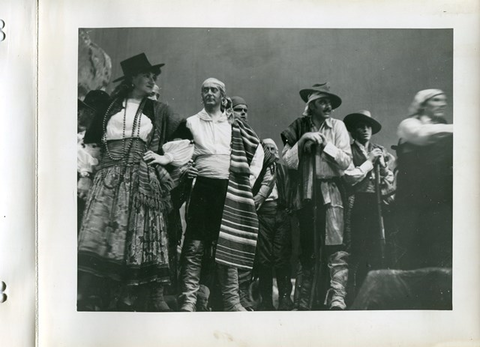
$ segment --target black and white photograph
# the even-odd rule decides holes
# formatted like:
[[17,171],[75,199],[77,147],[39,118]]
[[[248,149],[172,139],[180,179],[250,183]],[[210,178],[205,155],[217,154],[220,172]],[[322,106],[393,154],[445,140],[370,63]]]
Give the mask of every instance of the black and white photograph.
[[300,29],[196,28],[80,28],[78,40],[78,311],[135,311],[146,312],[340,310],[452,309],[453,83],[453,29]]
[[343,4],[303,0],[247,1],[115,1],[68,0],[56,7],[52,0],[39,4],[38,49],[38,235],[36,239],[36,331],[40,346],[420,346],[474,346],[479,341],[478,282],[478,199],[476,130],[478,123],[478,34],[472,34],[480,26],[479,7],[468,0],[462,6],[448,2],[347,1]]

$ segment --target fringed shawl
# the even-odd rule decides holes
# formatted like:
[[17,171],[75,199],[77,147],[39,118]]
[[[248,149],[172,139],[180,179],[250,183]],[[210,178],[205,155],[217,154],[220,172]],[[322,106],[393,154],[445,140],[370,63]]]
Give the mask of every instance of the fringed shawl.
[[256,134],[248,125],[237,119],[235,119],[232,125],[232,149],[230,163],[230,172],[224,208],[217,245],[216,254],[216,261],[222,264],[247,269],[252,269],[254,260],[258,230],[258,220],[249,179],[250,173],[250,165],[260,141]]
[[[305,200],[311,200],[313,196],[313,181],[314,177],[313,166],[313,156],[302,153],[302,149],[299,147],[299,155],[301,155],[298,170],[289,170],[289,176],[291,177],[292,189],[292,201],[294,208],[298,210],[302,208]],[[310,116],[304,116],[299,118],[298,118],[285,130],[280,134],[285,146],[287,144],[292,148],[304,134],[311,131],[311,121]]]
[[[171,206],[170,191],[173,187],[173,182],[168,172],[161,165],[150,166],[142,158],[139,162],[139,180],[133,196],[133,202],[135,207],[144,206],[156,210],[170,210]],[[168,105],[148,99],[144,99],[140,104],[137,111],[137,115],[144,114],[152,121],[153,128],[147,139],[146,151],[150,150],[156,153],[162,153],[162,145],[169,140],[180,123],[180,118],[174,114]],[[91,134],[99,134],[97,127],[101,127],[101,133],[104,133],[109,120],[112,116],[123,109],[123,99],[119,98],[112,101],[101,123],[98,121],[92,124],[93,129],[89,129]],[[152,179],[151,171],[157,179]],[[94,135],[93,139],[98,140]]]

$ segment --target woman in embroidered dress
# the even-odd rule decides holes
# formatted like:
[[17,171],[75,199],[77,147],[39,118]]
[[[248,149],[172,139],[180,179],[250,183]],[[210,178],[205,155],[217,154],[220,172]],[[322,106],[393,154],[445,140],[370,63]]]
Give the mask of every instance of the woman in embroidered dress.
[[[168,105],[149,99],[162,64],[151,65],[144,53],[120,62],[124,75],[115,81],[122,81],[113,93],[106,113],[94,121],[85,136],[85,142],[102,142],[102,154],[88,197],[78,241],[78,310],[111,309],[115,310],[170,311],[163,297],[163,287],[170,283],[167,225],[167,217],[171,207],[170,192],[173,182],[164,167],[174,159],[171,155],[162,153],[162,146],[172,135],[180,121]],[[85,175],[80,180],[93,179]],[[79,187],[88,186],[79,182]]]

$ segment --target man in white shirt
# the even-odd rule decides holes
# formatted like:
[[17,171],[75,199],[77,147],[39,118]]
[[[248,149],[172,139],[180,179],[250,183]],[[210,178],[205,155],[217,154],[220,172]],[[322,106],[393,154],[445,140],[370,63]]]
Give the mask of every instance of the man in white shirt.
[[[331,118],[331,112],[341,104],[341,98],[329,92],[329,84],[323,83],[300,91],[300,95],[306,106],[303,116],[296,119],[281,135],[284,143],[283,158],[286,164],[296,175],[296,182],[292,182],[294,206],[297,210],[300,229],[300,244],[301,250],[300,261],[302,268],[302,282],[298,289],[299,294],[296,303],[298,310],[306,310],[323,307],[325,301],[329,309],[345,309],[346,282],[348,277],[348,254],[345,249],[344,238],[344,217],[343,213],[344,189],[341,178],[351,162],[350,138],[344,123],[340,120]],[[330,277],[326,274],[330,270]]]
[[196,297],[199,289],[202,264],[205,255],[215,259],[216,271],[221,289],[224,311],[245,311],[239,301],[238,268],[252,269],[255,252],[258,224],[251,188],[251,183],[261,170],[263,159],[263,151],[257,136],[248,125],[235,117],[229,111],[229,100],[226,95],[225,84],[214,78],[209,78],[202,84],[201,93],[204,106],[203,110],[187,119],[186,128],[195,143],[194,160],[195,164],[190,170],[190,175],[197,178],[192,192],[187,215],[187,226],[182,256],[180,307],[182,311],[194,311],[196,306]]

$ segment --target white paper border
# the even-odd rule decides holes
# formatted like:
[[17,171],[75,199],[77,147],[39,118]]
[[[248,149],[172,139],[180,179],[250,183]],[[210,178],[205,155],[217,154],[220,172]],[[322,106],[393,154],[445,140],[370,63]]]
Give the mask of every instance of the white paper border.
[[5,40],[0,42],[0,280],[6,284],[7,301],[0,303],[0,346],[22,346],[33,345],[35,340],[35,162],[36,70],[36,3],[28,0],[7,0],[1,2],[0,17],[6,26],[2,29],[6,34]]
[[[294,345],[377,346],[424,346],[442,342],[461,341],[467,344],[480,339],[478,249],[480,242],[478,230],[478,166],[479,150],[477,135],[479,120],[479,7],[477,1],[260,1],[146,1],[62,1],[45,0],[40,3],[40,20],[39,221],[39,281],[40,346],[230,346],[290,346]],[[74,150],[71,139],[76,127],[75,118],[64,116],[75,114],[76,105],[70,101],[76,98],[77,85],[77,34],[80,27],[233,27],[374,28],[454,28],[455,47],[454,60],[455,171],[454,301],[454,310],[445,312],[382,311],[374,312],[310,312],[235,314],[221,313],[169,314],[113,313],[76,313],[75,306],[76,265],[71,260],[76,252],[76,237],[72,223],[75,219],[75,178],[70,158]]]

